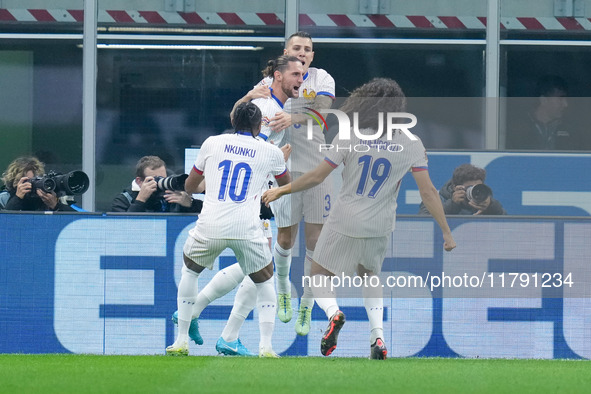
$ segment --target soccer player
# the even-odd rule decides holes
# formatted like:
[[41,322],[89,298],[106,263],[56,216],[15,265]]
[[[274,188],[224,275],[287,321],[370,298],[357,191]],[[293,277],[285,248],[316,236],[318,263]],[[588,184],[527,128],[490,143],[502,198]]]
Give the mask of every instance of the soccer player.
[[[402,177],[410,170],[417,184],[423,201],[439,225],[443,233],[445,251],[450,251],[456,246],[444,214],[440,198],[430,179],[427,168],[427,157],[422,142],[416,136],[412,139],[400,130],[395,130],[390,135],[383,133],[376,139],[355,136],[348,139],[337,137],[333,142],[334,148],[328,151],[324,160],[313,170],[303,175],[289,184],[266,191],[263,196],[263,202],[268,203],[284,195],[301,191],[319,184],[339,165],[343,164],[343,184],[333,210],[320,235],[313,257],[311,270],[313,290],[316,302],[325,312],[329,320],[329,325],[321,341],[321,353],[328,357],[336,348],[338,334],[345,321],[345,315],[339,309],[334,292],[325,285],[335,273],[379,275],[390,237],[395,225],[397,195]],[[406,99],[399,85],[391,79],[374,79],[355,90],[340,109],[351,117],[354,112],[359,116],[359,130],[366,135],[376,135],[380,129],[379,116],[391,112],[405,112]],[[370,323],[370,359],[386,359],[387,351],[383,337],[383,298],[375,296],[375,290],[368,286],[363,289],[364,304]]]
[[[244,273],[239,264],[235,264],[218,272],[198,295],[192,313],[192,319],[188,333],[190,337],[196,344],[201,345],[203,341],[198,328],[198,317],[207,305],[226,294],[238,285],[242,283],[236,295],[234,307],[229,319],[230,324],[225,328],[216,344],[216,350],[221,354],[247,356],[254,355],[241,342],[238,337],[239,331],[246,317],[255,306],[257,297],[256,288],[252,280]],[[300,86],[303,81],[303,67],[300,60],[294,57],[283,55],[276,59],[269,61],[264,73],[272,76],[272,83],[266,89],[270,91],[270,96],[252,101],[253,104],[260,108],[261,116],[260,132],[256,138],[270,141],[273,145],[280,146],[287,156],[291,148],[285,144],[284,138],[285,132],[273,132],[269,126],[269,121],[277,112],[282,110],[285,102],[290,98],[297,98]],[[179,318],[176,311],[172,319],[176,324]]]
[[279,148],[256,138],[260,131],[261,119],[260,109],[251,102],[240,106],[235,113],[234,126],[235,134],[223,134],[206,138],[184,186],[188,193],[194,193],[205,178],[207,184],[203,208],[194,228],[190,232],[183,249],[184,264],[177,297],[178,315],[178,333],[175,342],[165,350],[169,355],[188,355],[188,333],[193,315],[193,306],[197,300],[198,277],[204,268],[211,268],[222,251],[228,247],[233,250],[244,274],[249,275],[257,288],[257,306],[259,313],[260,341],[259,357],[278,357],[272,349],[272,335],[274,328],[276,297],[273,281],[273,266],[267,240],[264,235],[259,221],[260,193],[268,181],[268,176],[274,176],[278,184],[286,184],[292,179],[286,167],[283,154]]
[[[299,100],[295,101],[289,100],[286,106],[286,111],[280,111],[271,119],[270,126],[275,131],[283,130],[289,127],[289,139],[292,149],[291,162],[288,166],[294,179],[313,169],[324,157],[317,147],[326,142],[321,128],[314,126],[312,140],[307,140],[307,129],[302,126],[307,124],[308,116],[302,113],[303,106],[317,110],[331,108],[335,95],[335,82],[331,75],[323,69],[310,67],[314,57],[312,38],[308,33],[300,31],[290,36],[286,43],[284,54],[297,57],[304,65],[304,81],[300,88]],[[277,239],[274,248],[274,261],[277,274],[278,316],[282,322],[289,322],[292,317],[290,273],[292,251],[298,231],[300,221],[304,218],[304,231],[306,246],[306,256],[304,262],[304,275],[309,275],[312,255],[322,227],[330,212],[332,185],[330,179],[315,187],[278,201],[272,206],[278,228]],[[307,335],[310,329],[311,315],[314,299],[309,287],[304,285],[304,291],[299,307],[295,328],[297,335]],[[269,94],[264,87],[270,85],[271,81],[267,76],[236,104]]]

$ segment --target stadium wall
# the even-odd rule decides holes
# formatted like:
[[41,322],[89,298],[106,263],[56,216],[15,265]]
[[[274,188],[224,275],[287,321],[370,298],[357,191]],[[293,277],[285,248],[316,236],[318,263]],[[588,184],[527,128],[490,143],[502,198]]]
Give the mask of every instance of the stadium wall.
[[[591,307],[586,284],[589,276],[588,257],[591,253],[591,223],[588,218],[496,217],[452,217],[450,223],[459,247],[451,253],[443,253],[440,232],[431,218],[404,215],[399,218],[384,265],[383,279],[419,277],[427,283],[385,288],[385,337],[392,357],[419,356],[529,358],[591,358]],[[189,229],[194,225],[195,216],[146,216],[82,214],[35,214],[1,213],[0,218],[2,258],[0,262],[0,353],[17,353],[163,354],[166,346],[174,341],[175,328],[169,318],[176,307],[176,295],[180,274],[182,247]],[[344,297],[339,302],[347,317],[335,356],[365,357],[369,354],[368,323],[362,301],[357,297]],[[284,324],[277,320],[274,341],[275,350],[281,354],[319,356],[319,342],[327,321],[322,311],[315,306],[311,333],[306,337],[297,337],[292,323]],[[215,345],[231,308],[233,292],[208,307],[201,316],[200,327],[206,344],[191,347],[192,355],[215,355]],[[246,321],[240,336],[247,347],[256,349],[258,342],[258,324],[255,311]],[[300,238],[294,251],[293,294],[300,292],[304,246]],[[477,291],[471,281],[473,276],[486,280],[493,277],[495,284],[484,293]],[[216,268],[234,263],[234,257],[227,250],[216,263]],[[434,286],[433,278],[451,277],[449,287]],[[204,286],[214,273],[206,270],[200,277],[200,286]],[[511,273],[529,277],[527,287],[520,276],[510,285]],[[543,287],[543,274],[552,275]],[[464,276],[464,285],[453,281]],[[537,272],[539,279],[534,287],[533,278]],[[501,286],[501,274],[506,282]]]

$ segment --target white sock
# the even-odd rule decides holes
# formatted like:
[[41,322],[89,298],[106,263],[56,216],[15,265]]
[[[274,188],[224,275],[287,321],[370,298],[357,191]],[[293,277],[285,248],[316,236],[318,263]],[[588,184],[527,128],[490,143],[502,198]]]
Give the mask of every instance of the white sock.
[[[312,309],[314,304],[314,296],[311,289],[309,285],[309,281],[304,281],[303,285],[304,285],[302,297],[300,301],[300,309],[305,308]],[[309,277],[310,273],[313,251],[306,248],[306,255],[304,263],[304,276]]]
[[373,345],[379,337],[380,338],[384,341],[384,337],[383,330],[382,328],[374,328],[376,329],[372,329],[370,333],[370,345]]
[[331,291],[330,286],[330,277],[321,274],[317,274],[312,277],[311,289],[314,295],[314,298],[316,302],[324,311],[329,320],[339,309],[336,299],[336,295],[334,291]]
[[181,278],[178,289],[177,297],[178,319],[178,329],[177,338],[174,344],[179,344],[188,341],[188,332],[192,316],[192,310],[197,298],[198,286],[198,278],[199,274],[189,269],[183,264]]
[[285,294],[291,294],[291,286],[289,278],[289,275],[291,263],[291,249],[284,249],[276,242],[274,246],[273,254],[274,258],[275,267],[277,275],[277,292]]
[[199,293],[192,312],[192,317],[194,318],[199,317],[202,311],[213,301],[225,295],[235,288],[244,278],[245,276],[239,264],[237,263],[225,268],[217,273],[203,289]]
[[275,323],[276,305],[276,296],[275,289],[273,285],[273,279],[271,278],[264,282],[255,284],[257,289],[257,308],[259,316],[260,342],[260,348],[272,349],[272,337]]
[[364,305],[368,316],[370,328],[370,344],[373,344],[377,338],[383,338],[383,298],[380,293],[381,289],[377,290],[377,288],[365,287],[363,289],[363,295]]
[[238,339],[240,330],[244,322],[251,310],[253,310],[256,305],[257,295],[257,287],[249,276],[245,276],[236,294],[233,307],[229,318],[225,326],[221,336],[225,341],[231,342]]

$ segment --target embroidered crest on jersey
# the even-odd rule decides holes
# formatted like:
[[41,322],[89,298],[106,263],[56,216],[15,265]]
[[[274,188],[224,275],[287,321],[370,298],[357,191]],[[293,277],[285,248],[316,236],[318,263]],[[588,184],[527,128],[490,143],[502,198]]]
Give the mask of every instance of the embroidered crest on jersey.
[[316,92],[313,90],[308,91],[308,90],[309,89],[305,88],[302,93],[303,97],[307,99],[314,99],[316,96]]

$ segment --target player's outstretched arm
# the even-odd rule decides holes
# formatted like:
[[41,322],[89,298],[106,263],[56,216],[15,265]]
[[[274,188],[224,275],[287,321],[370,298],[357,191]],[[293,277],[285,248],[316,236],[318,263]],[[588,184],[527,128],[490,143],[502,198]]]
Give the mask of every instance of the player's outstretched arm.
[[314,100],[314,102],[312,106],[312,108],[316,110],[325,109],[330,109],[334,101],[334,100],[331,96],[323,95],[317,95]]
[[442,231],[444,240],[444,248],[446,251],[450,251],[456,247],[456,243],[451,234],[451,231],[447,222],[439,194],[437,190],[432,183],[427,170],[423,171],[417,171],[412,173],[419,189],[420,195],[424,204],[430,213],[434,218],[436,220]]
[[326,177],[335,169],[325,161],[322,161],[315,169],[304,174],[293,182],[287,184],[280,187],[267,190],[262,196],[262,201],[266,204],[276,200],[282,196],[311,188],[323,182]]
[[233,125],[234,114],[236,109],[241,103],[248,102],[257,98],[270,97],[271,92],[268,86],[264,85],[257,85],[235,103],[231,111],[230,115],[230,119]]
[[[319,95],[315,97],[314,102],[310,106],[312,109],[317,110],[326,109],[330,109],[332,105],[334,100],[332,97],[325,95]],[[305,125],[309,119],[310,119],[308,115],[304,114],[293,114],[291,117],[291,124],[300,124]]]

